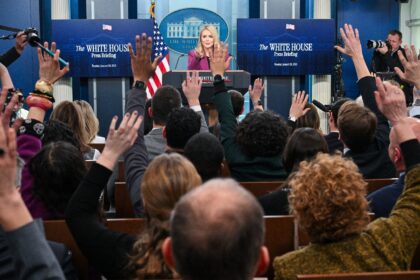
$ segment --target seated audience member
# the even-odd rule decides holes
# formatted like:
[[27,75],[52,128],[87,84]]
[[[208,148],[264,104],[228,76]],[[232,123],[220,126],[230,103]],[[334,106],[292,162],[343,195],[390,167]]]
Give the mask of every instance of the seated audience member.
[[168,118],[164,132],[167,142],[167,147],[166,152],[177,152],[183,154],[184,147],[185,145],[191,137],[200,132],[201,123],[199,115],[191,109],[183,107],[175,109],[169,114]]
[[143,123],[144,131],[144,135],[147,135],[153,128],[153,120],[150,115],[149,113],[152,103],[152,99],[148,99],[146,102],[145,107],[145,113],[143,117]]
[[82,153],[85,160],[95,160],[99,157],[100,153],[99,151],[90,147],[89,144],[91,140],[91,136],[85,127],[85,118],[79,106],[72,102],[68,101],[63,101],[55,107],[50,117],[50,120],[60,121],[64,123],[73,131],[74,135],[78,140],[80,144],[80,150]]
[[175,88],[171,86],[162,86],[157,90],[152,98],[151,106],[148,112],[153,121],[153,128],[148,134],[144,136],[145,142],[146,147],[149,155],[149,160],[151,160],[156,156],[161,154],[165,152],[167,142],[165,137],[163,135],[163,130],[166,124],[168,115],[173,109],[181,107],[181,97],[179,91]]
[[225,156],[229,166],[232,177],[240,181],[277,180],[286,178],[286,173],[283,166],[281,158],[287,139],[289,131],[286,122],[278,115],[271,111],[263,111],[257,110],[249,113],[242,122],[238,125],[234,114],[230,97],[226,89],[223,77],[225,71],[224,58],[227,53],[227,48],[224,46],[216,48],[211,61],[211,67],[214,78],[214,102],[219,114],[219,120],[221,127],[221,142],[224,148]]
[[[311,243],[305,248],[274,258],[275,279],[295,279],[297,274],[318,274],[348,272],[393,271],[409,269],[416,248],[420,240],[420,234],[418,230],[420,223],[420,146],[406,116],[405,96],[401,89],[377,78],[376,83],[378,90],[375,94],[378,107],[393,125],[407,168],[405,189],[391,213],[388,219],[378,219],[369,224],[368,205],[365,195],[366,191],[366,184],[356,165],[351,161],[336,155],[319,154],[313,161],[302,163],[298,171],[290,182],[291,192],[289,199],[292,212],[296,216],[300,226],[309,236]],[[354,49],[361,48],[358,33],[346,24],[340,31],[345,43],[345,51],[352,54],[354,60],[359,60],[361,52],[354,53]],[[367,66],[357,69],[368,72]]]
[[264,223],[262,210],[253,196],[232,179],[213,179],[187,194],[178,202],[173,212],[171,220],[171,236],[166,239],[163,246],[163,252],[166,262],[178,272],[183,280],[215,280],[220,279],[243,280],[251,280],[255,276],[264,273],[269,263],[269,256],[267,248],[263,246],[264,240]]
[[[155,158],[146,169],[148,160],[141,123],[144,110],[146,99],[146,90],[133,87],[127,98],[127,111],[117,131],[115,128],[116,116],[112,121],[104,149],[100,157],[88,173],[75,193],[66,212],[66,221],[81,250],[92,265],[108,279],[132,279],[137,277],[141,279],[168,279],[176,276],[163,262],[161,247],[162,242],[169,234],[169,220],[171,211],[181,196],[190,190],[201,184],[201,180],[194,166],[182,156],[177,154],[163,154]],[[109,230],[102,225],[96,214],[100,193],[106,185],[113,167],[118,159],[128,149],[128,179],[137,182],[137,198],[144,202],[144,208],[138,201],[134,205],[141,205],[146,219],[145,231],[139,236],[134,236]],[[134,80],[146,82],[150,78],[157,66],[158,60],[150,61],[151,53],[152,39],[143,34],[140,42],[140,36],[136,36],[136,53],[129,47]]]
[[[157,90],[152,100],[152,104],[150,112],[149,112],[153,120],[153,129],[145,137],[145,141],[149,156],[149,160],[153,159],[156,156],[165,152],[167,147],[167,140],[163,134],[163,130],[166,125],[167,119],[171,111],[181,107],[181,99],[180,94],[177,89],[171,86],[163,86]],[[200,132],[208,132],[208,128],[201,107],[199,100],[201,89],[202,81],[196,70],[191,72],[187,72],[187,76],[182,85],[183,92],[187,100],[189,108],[196,112],[200,116],[201,122]]]
[[[64,275],[52,251],[44,237],[42,230],[33,220],[28,210],[16,185],[17,153],[16,133],[14,129],[8,127],[12,110],[17,102],[17,96],[14,96],[4,112],[0,114],[0,182],[0,225],[3,231],[2,234],[3,239],[1,243],[1,259],[0,274],[3,279],[65,279]],[[3,107],[7,95],[7,91],[3,89],[0,99],[0,107]],[[53,48],[55,55],[54,60],[58,66],[58,54]],[[43,62],[47,62],[53,61],[53,58],[48,58]],[[45,73],[41,71],[41,77],[46,79]],[[52,73],[57,74],[57,72],[49,71]]]
[[[57,68],[58,62],[53,59],[46,59],[47,55],[43,56],[39,50],[40,78],[35,87],[42,87],[49,84],[46,88],[51,90],[50,95],[31,94],[26,101],[29,107],[28,119],[25,120],[19,128],[19,135],[17,139],[17,149],[20,157],[24,160],[25,164],[22,173],[21,194],[29,210],[34,218],[52,219],[63,218],[65,209],[68,201],[83,177],[86,171],[83,158],[80,152],[71,142],[71,137],[66,133],[53,134],[57,131],[57,126],[53,121],[49,128],[49,134],[44,138],[44,143],[52,141],[43,147],[41,140],[45,134],[43,121],[47,110],[53,107],[49,96],[52,95],[52,84],[68,72],[68,68]],[[55,52],[56,47],[54,42],[50,48]],[[70,142],[55,141],[57,140],[65,140]],[[56,69],[51,71],[48,69]]]
[[[404,184],[405,174],[406,168],[403,156],[400,148],[398,142],[397,136],[394,128],[392,128],[390,135],[390,144],[388,150],[389,156],[391,160],[395,166],[396,170],[400,173],[399,178],[395,182],[388,186],[383,187],[376,191],[369,194],[367,198],[369,202],[370,210],[374,213],[376,218],[383,217],[388,217],[391,211],[399,197],[404,189]],[[415,134],[418,140],[420,141],[420,120],[413,118],[409,118],[407,121]]]
[[343,143],[340,141],[339,136],[338,127],[337,123],[338,115],[339,110],[344,103],[351,100],[352,99],[346,98],[342,98],[329,105],[327,109],[325,105],[324,108],[320,109],[328,113],[328,122],[329,130],[330,132],[326,135],[324,136],[326,141],[327,141],[328,147],[330,154],[334,154],[336,151],[343,152],[344,148]]
[[[239,91],[233,90],[228,90],[229,95],[230,93],[232,105],[234,113],[235,116],[239,123],[239,116],[243,113],[244,109],[244,99],[243,95]],[[218,115],[217,110],[213,109],[209,115],[209,125],[212,121],[216,122],[210,127],[209,126],[209,131],[213,134],[219,139],[220,139],[220,124],[218,121]],[[211,116],[213,112],[214,116]],[[214,118],[211,121],[210,118]]]
[[198,133],[190,138],[185,146],[184,151],[184,156],[188,158],[194,165],[200,175],[203,182],[213,178],[220,177],[223,164],[224,155],[223,152],[223,147],[215,136],[209,133]]
[[89,139],[89,143],[105,143],[105,138],[101,136],[98,135],[99,129],[99,121],[96,115],[91,106],[87,101],[83,100],[77,100],[73,102],[75,105],[79,106],[84,117],[85,123],[85,128],[90,140]]
[[303,128],[307,127],[312,128],[318,130],[320,130],[320,118],[318,112],[316,108],[313,104],[306,104],[304,108],[306,112],[296,120],[295,126],[295,130],[297,128]]
[[290,190],[287,182],[293,177],[293,172],[298,171],[300,162],[311,159],[319,152],[327,153],[328,151],[327,144],[323,136],[319,131],[312,128],[297,128],[289,138],[284,150],[283,159],[285,169],[289,176],[286,180],[280,187],[280,188],[266,195],[259,197],[258,199],[264,211],[264,215],[289,215],[288,198]]
[[388,178],[396,176],[395,168],[389,158],[387,150],[389,143],[389,137],[390,127],[388,121],[385,117],[378,109],[374,96],[374,92],[376,88],[374,79],[370,74],[363,57],[362,48],[355,45],[360,43],[359,38],[354,46],[345,48],[337,47],[339,51],[351,57],[353,61],[358,79],[357,84],[365,105],[365,107],[361,106],[354,102],[347,102],[340,108],[337,121],[340,138],[345,147],[344,152],[344,156],[350,158],[355,162],[365,179],[376,178]]

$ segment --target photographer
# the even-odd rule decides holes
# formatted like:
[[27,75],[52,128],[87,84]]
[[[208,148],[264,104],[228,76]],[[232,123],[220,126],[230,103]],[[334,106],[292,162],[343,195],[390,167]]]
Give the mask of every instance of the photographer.
[[[401,50],[405,58],[406,57],[405,50],[401,47],[402,41],[402,33],[398,30],[391,30],[388,34],[387,40],[385,45],[381,47],[376,47],[372,60],[372,71],[376,73],[379,72],[395,72],[394,68],[396,67],[404,71],[404,68],[397,54],[398,50]],[[412,95],[413,86],[402,81],[396,74],[394,78],[400,85],[405,94],[406,100],[407,105],[411,104],[413,100]]]
[[16,41],[15,46],[14,46],[7,51],[7,52],[0,56],[0,63],[7,67],[17,59],[19,58],[27,44],[27,35],[22,31],[16,35]]

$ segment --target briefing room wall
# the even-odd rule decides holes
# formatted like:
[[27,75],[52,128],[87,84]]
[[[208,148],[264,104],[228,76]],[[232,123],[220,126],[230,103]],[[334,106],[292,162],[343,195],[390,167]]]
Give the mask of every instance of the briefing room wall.
[[[366,41],[369,39],[382,40],[386,39],[388,31],[394,29],[399,29],[399,3],[394,0],[373,0],[365,1],[343,0],[337,0],[337,23],[339,28],[346,23],[351,23],[353,26],[358,28],[361,34],[361,38],[365,59],[370,67],[373,51],[366,48]],[[343,75],[345,94],[348,97],[355,98],[359,95],[356,85],[357,77],[350,58],[345,58],[345,61],[343,65]]]
[[[236,57],[236,18],[249,18],[249,0],[193,0],[195,1],[187,0],[179,0],[175,1],[167,0],[155,0],[156,8],[155,10],[157,22],[160,24],[163,18],[172,13],[179,10],[189,8],[199,8],[211,11],[222,17],[227,24],[229,32],[227,42],[229,45],[229,52]],[[138,18],[145,18],[149,17],[149,12],[150,0],[138,0]],[[170,57],[170,64],[172,69],[173,69],[178,58],[181,54],[171,49],[169,53]],[[177,67],[178,70],[187,69],[187,56],[185,56],[180,58]],[[236,68],[234,61],[231,67]],[[165,35],[165,30],[160,31]]]
[[[19,28],[35,27],[39,30],[40,28],[39,1],[15,0],[13,1],[0,1],[0,17],[2,20],[2,25]],[[36,49],[29,46],[25,48],[25,49],[21,57],[11,65],[8,68],[9,71],[14,82],[14,86],[22,89],[26,95],[32,89],[38,77],[38,61],[36,51]],[[3,53],[15,45],[15,39],[11,40],[0,40],[0,53]],[[0,35],[7,35],[12,32],[0,30]]]

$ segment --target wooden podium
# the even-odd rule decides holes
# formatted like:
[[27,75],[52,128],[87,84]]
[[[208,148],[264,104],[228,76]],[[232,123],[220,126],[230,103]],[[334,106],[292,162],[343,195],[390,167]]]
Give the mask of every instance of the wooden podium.
[[[239,70],[234,70],[230,71],[226,71],[224,76],[225,80],[225,84],[228,89],[234,89],[244,94],[248,91],[248,88],[250,84],[250,73],[245,71]],[[202,79],[202,87],[200,95],[200,102],[202,105],[207,104],[212,104],[212,99],[214,91],[213,86],[213,76],[211,71],[198,71],[199,75]],[[163,85],[171,85],[175,87],[180,91],[182,98],[184,104],[188,103],[182,91],[182,83],[186,78],[186,70],[176,70],[168,72],[163,75]]]

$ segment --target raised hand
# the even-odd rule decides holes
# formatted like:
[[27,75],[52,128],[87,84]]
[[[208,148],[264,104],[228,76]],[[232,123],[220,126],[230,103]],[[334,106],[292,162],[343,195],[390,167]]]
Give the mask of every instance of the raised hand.
[[258,79],[255,79],[253,87],[250,85],[248,89],[250,96],[252,102],[255,108],[262,95],[264,88],[263,82],[261,78],[256,78]]
[[344,48],[340,46],[335,46],[336,49],[343,54],[347,55],[351,57],[363,55],[362,50],[361,44],[359,36],[359,32],[357,28],[354,31],[352,25],[346,24],[345,23],[344,28],[340,28],[340,33],[342,38],[344,42]]
[[417,89],[420,89],[420,61],[417,55],[414,45],[411,45],[411,49],[405,44],[405,51],[407,58],[407,60],[399,49],[398,54],[399,58],[404,68],[404,73],[400,68],[396,67],[394,69],[395,71],[401,79],[407,82],[415,85]]
[[292,103],[289,112],[289,117],[297,119],[302,116],[306,114],[310,109],[309,107],[305,109],[305,105],[307,104],[308,99],[308,95],[305,94],[305,91],[299,91],[293,96],[292,101]]
[[405,101],[405,96],[403,91],[398,87],[393,85],[388,82],[382,82],[380,78],[377,77],[376,80],[377,91],[375,91],[375,97],[378,108],[394,126],[407,117],[407,109]]
[[20,54],[22,53],[24,49],[27,44],[27,35],[22,31],[18,33],[17,32],[16,38],[16,42],[15,47],[16,51]]
[[135,38],[135,45],[136,49],[135,54],[131,44],[129,42],[128,46],[131,59],[131,65],[134,81],[141,81],[146,82],[152,76],[156,69],[161,56],[156,57],[153,61],[151,61],[152,45],[152,37],[147,37],[144,32],[141,37],[138,34]]
[[229,57],[226,61],[225,59],[228,54],[228,45],[226,44],[221,44],[219,45],[215,45],[213,52],[210,55],[210,66],[213,76],[218,75],[219,75],[223,76],[225,71],[228,67],[232,58],[233,57]]
[[[9,125],[13,109],[18,103],[18,95],[14,94],[8,105],[7,105],[5,109],[4,106],[8,94],[8,90],[7,88],[3,88],[1,92],[0,99],[0,108],[3,108],[4,108],[4,111],[0,112],[1,130],[2,128],[5,132],[9,127]],[[14,125],[12,126],[16,129],[21,123],[20,119],[19,121],[15,121]]]
[[127,150],[133,145],[138,135],[138,130],[142,122],[143,118],[142,116],[138,116],[138,112],[134,111],[130,116],[130,113],[126,113],[118,129],[115,129],[117,120],[118,120],[117,115],[112,119],[109,130],[106,143],[103,151],[97,162],[102,165],[111,170],[112,170],[119,157]]
[[[40,80],[52,84],[61,78],[70,70],[68,65],[62,68],[60,68],[59,58],[60,50],[56,49],[56,43],[52,41],[51,46],[51,50],[54,54],[54,58],[44,52],[39,48],[38,49],[39,70],[39,74]],[[49,45],[48,42],[44,42],[44,48],[48,48]]]
[[202,84],[202,80],[199,76],[198,71],[187,71],[187,75],[186,80],[183,81],[182,85],[182,89],[190,107],[193,106],[200,105],[199,98],[201,90]]

